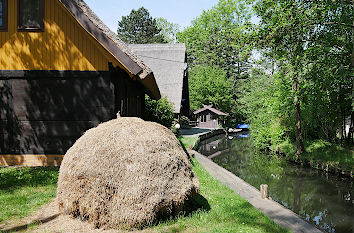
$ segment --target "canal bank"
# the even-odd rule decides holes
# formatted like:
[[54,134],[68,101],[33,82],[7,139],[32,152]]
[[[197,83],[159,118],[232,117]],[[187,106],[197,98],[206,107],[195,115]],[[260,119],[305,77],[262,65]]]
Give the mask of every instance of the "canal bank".
[[195,157],[198,161],[212,176],[228,186],[230,188],[253,205],[256,208],[265,214],[269,217],[276,223],[287,229],[288,229],[294,232],[313,233],[318,233],[322,232],[312,225],[302,219],[296,214],[277,203],[269,199],[262,199],[261,194],[258,190],[232,173],[221,167],[203,155],[194,150],[190,150],[189,153]]
[[245,135],[234,135],[233,137],[220,135],[209,139],[201,141],[199,144],[198,152],[207,157],[217,164],[235,175],[254,187],[259,188],[261,184],[267,184],[270,197],[275,201],[298,215],[306,221],[327,232],[345,233],[350,232],[354,232],[354,224],[353,220],[354,212],[354,183],[352,179],[330,174],[314,169],[301,166],[287,161],[281,157],[272,156],[268,154],[260,153],[254,145],[252,139],[242,137]]
[[[261,199],[261,192],[240,178],[215,163],[210,159],[196,151],[201,142],[219,135],[223,135],[226,131],[222,129],[214,130],[201,133],[198,131],[194,131],[198,134],[193,135],[192,131],[184,131],[189,137],[194,136],[198,138],[192,150],[188,150],[188,153],[196,158],[201,165],[214,177],[226,185],[248,201],[256,208],[271,218],[274,222],[283,227],[294,232],[307,232],[312,233],[321,231],[290,210],[270,199]],[[213,154],[219,155],[220,151]]]

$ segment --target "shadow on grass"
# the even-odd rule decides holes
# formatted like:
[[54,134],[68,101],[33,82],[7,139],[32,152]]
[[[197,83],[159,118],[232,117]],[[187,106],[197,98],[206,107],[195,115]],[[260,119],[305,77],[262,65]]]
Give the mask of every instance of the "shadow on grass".
[[11,190],[15,188],[27,186],[34,186],[32,187],[56,184],[58,179],[59,167],[35,167],[33,168],[25,167],[23,168],[0,168],[0,190],[6,191]]
[[167,213],[160,214],[160,216],[156,219],[158,220],[151,225],[146,227],[152,227],[162,223],[167,223],[171,221],[177,220],[178,218],[191,216],[195,213],[200,212],[210,211],[211,208],[207,200],[202,195],[198,193],[191,199],[186,201],[186,202],[183,208],[183,211],[178,211],[172,210],[172,215],[166,214]]
[[60,215],[58,214],[57,214],[41,219],[37,219],[29,223],[21,225],[14,226],[7,228],[0,228],[0,232],[6,233],[10,232],[14,232],[21,231],[28,229],[34,226],[39,225],[46,223],[55,219]]

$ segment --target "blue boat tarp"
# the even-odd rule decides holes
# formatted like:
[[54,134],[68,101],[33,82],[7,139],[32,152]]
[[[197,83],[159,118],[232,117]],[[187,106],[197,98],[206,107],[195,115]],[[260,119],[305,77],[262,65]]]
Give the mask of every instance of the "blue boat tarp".
[[236,128],[241,129],[248,129],[249,127],[249,125],[247,124],[238,124]]
[[236,137],[240,138],[247,138],[251,135],[249,134],[241,134]]

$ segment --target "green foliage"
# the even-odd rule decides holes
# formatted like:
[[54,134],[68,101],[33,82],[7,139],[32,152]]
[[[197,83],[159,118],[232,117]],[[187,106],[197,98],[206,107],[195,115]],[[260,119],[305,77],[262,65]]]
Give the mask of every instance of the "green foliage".
[[175,135],[176,137],[180,137],[180,128],[177,128],[176,125],[179,124],[178,120],[176,117],[172,122],[171,126],[171,130]]
[[168,101],[166,97],[164,97],[159,100],[154,100],[149,97],[146,94],[145,99],[145,107],[144,120],[157,122],[169,128],[171,127],[174,119],[173,105],[169,102]]
[[128,16],[123,16],[121,21],[118,22],[118,32],[117,30],[118,35],[124,42],[132,44],[136,44],[159,43],[166,43],[165,39],[163,34],[161,34],[161,30],[158,26],[156,19],[153,19],[147,9],[142,7],[137,10],[132,10]]
[[204,104],[212,104],[219,109],[230,114],[228,125],[232,125],[244,119],[239,113],[235,101],[238,97],[238,89],[241,82],[248,78],[248,73],[251,63],[250,57],[253,49],[252,42],[252,27],[250,23],[251,13],[250,1],[244,0],[219,0],[218,4],[213,7],[209,10],[204,11],[199,17],[192,21],[192,25],[182,32],[178,34],[178,41],[187,43],[187,47],[188,61],[191,68],[190,77],[190,91],[191,109],[199,109]]
[[290,128],[293,126],[292,101],[291,85],[286,75],[279,73],[277,75],[271,76],[259,69],[253,69],[249,79],[242,84],[239,90],[241,94],[238,103],[239,109],[246,117],[251,125],[252,134],[252,138],[255,139],[255,143],[260,149],[273,148],[281,142],[289,137],[294,138],[293,133],[286,134],[288,126]]
[[[327,164],[336,165],[341,168],[348,171],[352,170],[354,166],[354,152],[353,147],[346,147],[320,139],[306,142],[305,143],[306,152],[302,156],[302,158],[311,161],[316,161],[321,164],[323,163]],[[294,153],[296,149],[294,143],[289,141],[285,141],[280,144],[280,151],[285,154],[288,159],[295,159]]]
[[316,160],[321,162],[325,162],[329,164],[336,164],[348,171],[352,170],[354,166],[354,152],[353,147],[345,147],[322,140],[316,140],[306,143],[306,152],[303,157],[309,160]]
[[56,185],[58,177],[58,168],[0,168],[0,204],[1,208],[0,215],[0,222],[8,221],[10,219],[23,217],[29,214],[54,198],[56,194]]
[[176,43],[177,41],[177,35],[180,31],[180,26],[177,24],[169,22],[167,19],[160,17],[156,18],[155,18],[157,26],[160,30],[161,30],[160,35],[162,35],[164,39],[167,43]]
[[189,121],[188,117],[184,116],[180,116],[179,122],[181,126],[189,126]]
[[231,113],[235,104],[232,80],[227,79],[225,71],[220,68],[216,67],[208,66],[196,66],[190,70],[189,80],[190,90],[190,100],[191,108],[196,110],[202,107],[203,104],[208,105],[212,104],[216,108],[222,111],[227,113]]
[[[345,1],[304,1],[291,0],[287,1],[267,0],[261,0],[256,3],[254,9],[261,21],[253,35],[263,59],[257,64],[257,68],[253,68],[249,79],[240,84],[239,108],[247,118],[252,127],[252,134],[260,148],[273,148],[277,145],[292,145],[296,137],[295,132],[296,112],[294,106],[295,101],[301,104],[299,111],[304,141],[312,141],[318,139],[323,139],[327,141],[336,141],[339,132],[344,118],[350,114],[352,110],[353,65],[350,58],[353,53],[353,31],[351,27],[353,16],[353,4]],[[287,146],[288,151],[292,151],[291,146]],[[299,88],[296,88],[295,83],[299,83]]]
[[249,66],[249,58],[251,53],[252,47],[248,46],[250,41],[250,35],[249,31],[250,23],[250,9],[246,1],[240,0],[219,0],[218,4],[209,10],[204,11],[199,17],[192,21],[192,25],[177,36],[180,42],[187,42],[189,63],[192,67],[197,65],[208,66],[218,66],[225,70],[227,77],[233,80],[242,79],[247,77],[247,70]]

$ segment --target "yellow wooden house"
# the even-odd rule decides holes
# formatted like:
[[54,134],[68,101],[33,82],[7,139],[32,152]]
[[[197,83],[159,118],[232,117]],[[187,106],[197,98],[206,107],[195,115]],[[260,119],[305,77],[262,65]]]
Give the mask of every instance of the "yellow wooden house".
[[60,157],[86,130],[115,117],[118,111],[123,116],[139,116],[143,114],[145,92],[155,99],[161,98],[153,73],[93,12],[83,0],[0,0],[0,160],[0,165],[23,164],[35,164],[42,165],[60,163]]

